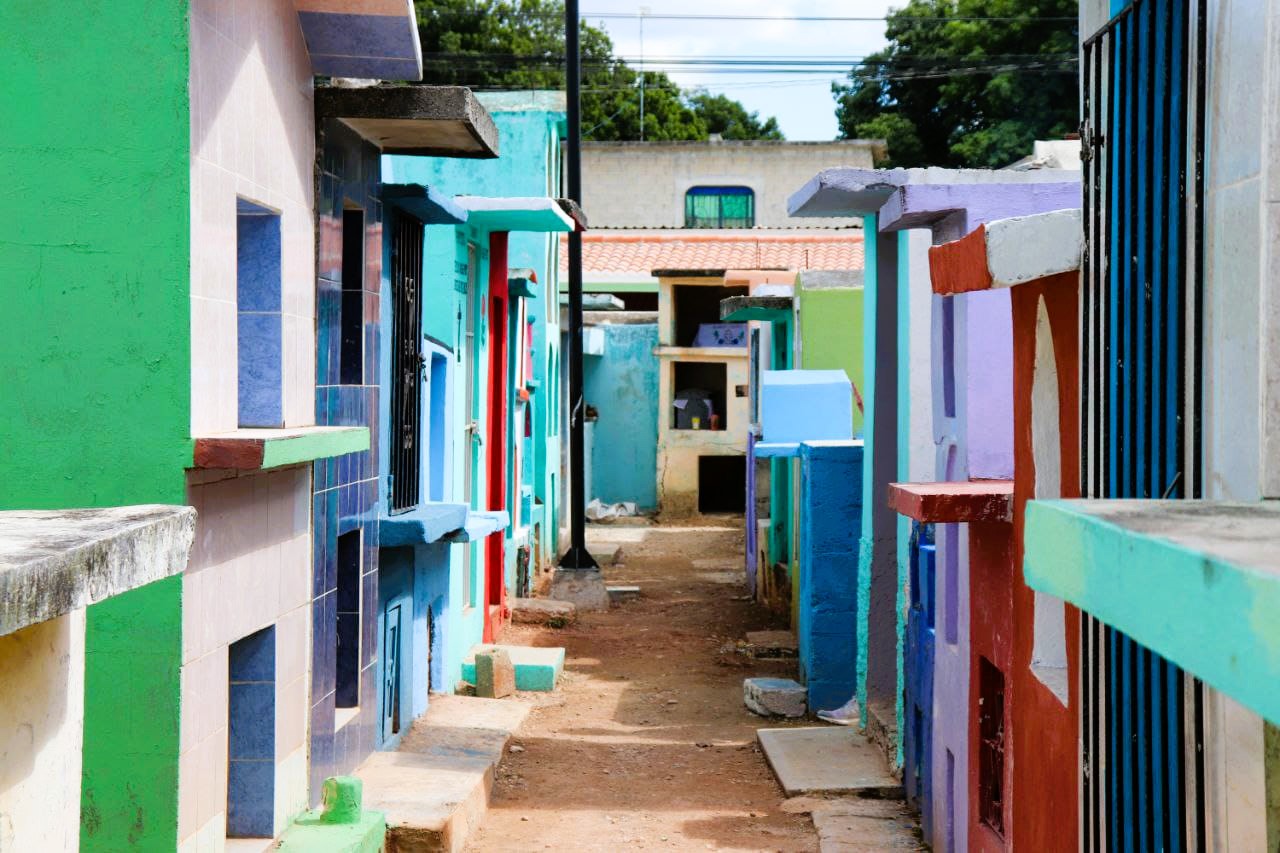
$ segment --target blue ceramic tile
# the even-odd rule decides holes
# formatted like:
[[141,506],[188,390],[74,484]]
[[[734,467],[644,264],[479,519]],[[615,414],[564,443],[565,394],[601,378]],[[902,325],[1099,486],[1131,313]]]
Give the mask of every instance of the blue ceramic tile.
[[228,753],[232,760],[255,759],[275,759],[275,682],[257,682],[253,683],[231,683],[229,690]]
[[277,427],[283,424],[281,355],[282,345],[282,322],[280,314],[242,314],[238,315],[238,419],[241,426]]
[[274,797],[275,763],[271,761],[230,761],[228,771],[227,836],[232,837],[272,837],[274,833]]
[[[281,245],[279,216],[260,208],[255,213],[239,213],[237,217],[237,303],[240,311],[281,312]],[[240,199],[240,206],[249,204]]]
[[[363,649],[364,653],[361,661],[362,667],[368,666],[376,660],[378,652],[377,622],[379,594],[378,585],[378,575],[375,571],[364,576],[363,582],[365,607],[361,619]],[[411,625],[410,620],[405,621],[406,626]]]
[[275,662],[276,658],[274,626],[270,626],[231,644],[228,650],[228,667],[230,682],[250,682],[273,681],[275,677]]

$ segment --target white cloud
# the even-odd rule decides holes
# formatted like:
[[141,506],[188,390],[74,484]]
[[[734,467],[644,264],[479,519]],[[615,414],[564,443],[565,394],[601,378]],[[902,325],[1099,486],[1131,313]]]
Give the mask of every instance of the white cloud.
[[[884,46],[883,22],[819,21],[674,20],[650,18],[644,24],[644,53],[646,57],[774,56],[818,58],[859,57]],[[694,70],[667,72],[683,87],[703,86],[713,92],[721,92],[740,101],[763,116],[776,115],[788,139],[832,139],[837,132],[830,83],[841,75],[797,75],[765,70],[739,74],[711,74]],[[848,16],[883,17],[890,9],[889,0],[698,0],[681,5],[668,0],[579,0],[585,19],[608,30],[619,55],[630,57],[641,55],[638,19],[592,19],[592,12],[637,13],[644,4],[652,13],[794,16]]]

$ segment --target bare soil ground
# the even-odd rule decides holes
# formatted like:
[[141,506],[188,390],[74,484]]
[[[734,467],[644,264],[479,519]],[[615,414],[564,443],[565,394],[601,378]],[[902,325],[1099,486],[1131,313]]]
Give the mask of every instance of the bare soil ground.
[[[616,605],[606,613],[582,614],[576,623],[561,629],[512,625],[503,642],[567,648],[566,672],[559,691],[541,696],[499,769],[491,807],[467,849],[475,851],[675,849],[680,850],[809,851],[818,849],[818,836],[808,815],[782,811],[783,796],[757,746],[756,728],[787,724],[765,720],[744,709],[741,680],[752,675],[794,675],[794,661],[758,661],[736,650],[747,631],[785,627],[785,621],[746,599],[743,583],[741,523],[731,527],[591,527],[588,542],[610,585],[639,585],[642,597]],[[610,565],[619,546],[618,565]]]

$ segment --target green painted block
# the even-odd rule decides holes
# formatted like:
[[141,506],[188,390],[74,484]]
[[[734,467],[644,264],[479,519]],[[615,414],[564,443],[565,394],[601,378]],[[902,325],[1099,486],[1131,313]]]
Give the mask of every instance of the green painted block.
[[298,818],[283,834],[275,850],[293,853],[377,853],[384,848],[387,829],[385,814],[378,811],[363,811],[353,822],[337,823],[326,822],[322,810],[312,810]]
[[563,648],[548,648],[502,645],[498,646],[482,645],[472,650],[462,665],[462,679],[475,685],[477,676],[476,653],[498,648],[507,652],[515,668],[515,684],[517,690],[547,692],[553,691],[563,670],[565,653]]

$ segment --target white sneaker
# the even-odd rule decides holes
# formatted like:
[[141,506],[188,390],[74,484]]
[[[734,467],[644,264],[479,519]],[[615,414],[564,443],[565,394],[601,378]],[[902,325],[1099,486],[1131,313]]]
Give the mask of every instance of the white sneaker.
[[836,725],[851,726],[857,724],[861,718],[857,699],[855,695],[841,707],[833,710],[820,710],[816,712],[818,718]]

